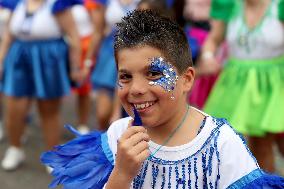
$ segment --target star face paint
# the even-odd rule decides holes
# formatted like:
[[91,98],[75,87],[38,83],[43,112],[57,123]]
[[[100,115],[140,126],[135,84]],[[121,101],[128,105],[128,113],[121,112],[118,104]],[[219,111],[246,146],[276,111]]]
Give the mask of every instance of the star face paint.
[[149,70],[154,72],[158,72],[162,73],[163,76],[158,79],[154,81],[150,81],[149,84],[152,85],[158,85],[168,92],[172,92],[175,88],[177,80],[178,80],[178,76],[174,69],[174,68],[171,64],[167,62],[161,57],[155,57],[151,59],[151,63],[149,67]]

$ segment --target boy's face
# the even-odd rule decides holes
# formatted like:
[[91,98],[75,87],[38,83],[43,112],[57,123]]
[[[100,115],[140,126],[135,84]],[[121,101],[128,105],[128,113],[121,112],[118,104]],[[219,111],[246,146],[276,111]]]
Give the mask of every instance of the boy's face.
[[120,50],[117,55],[118,73],[118,95],[124,108],[128,113],[129,115],[133,115],[132,108],[134,105],[141,116],[143,123],[143,125],[152,127],[161,125],[169,119],[175,116],[180,108],[186,104],[186,94],[190,89],[193,82],[194,72],[191,66],[183,75],[179,75],[176,69],[173,65],[166,61],[162,54],[158,49],[148,46],[142,46],[144,47],[130,48]]

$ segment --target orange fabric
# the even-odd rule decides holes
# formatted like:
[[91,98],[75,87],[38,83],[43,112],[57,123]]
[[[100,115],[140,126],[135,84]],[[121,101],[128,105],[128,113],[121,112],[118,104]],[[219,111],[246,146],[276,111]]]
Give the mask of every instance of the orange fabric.
[[[81,95],[85,95],[90,93],[92,89],[91,79],[90,78],[91,76],[89,75],[84,83],[80,86],[76,88],[73,88],[73,91],[78,94]],[[84,60],[85,60],[88,49],[91,42],[91,36],[89,36],[81,38],[81,46],[82,54],[81,59],[81,63],[80,65],[82,69],[84,65]]]
[[84,6],[88,9],[86,10],[91,10],[95,9],[100,5],[97,3],[93,1],[95,0],[84,0]]

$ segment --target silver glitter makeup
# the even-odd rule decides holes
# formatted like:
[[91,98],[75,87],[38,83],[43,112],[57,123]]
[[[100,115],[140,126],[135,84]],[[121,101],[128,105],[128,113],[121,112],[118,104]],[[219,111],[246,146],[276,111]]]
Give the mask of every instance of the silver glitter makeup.
[[[150,70],[153,71],[159,72],[163,74],[163,77],[160,78],[154,81],[150,81],[149,84],[152,85],[158,85],[165,89],[168,92],[173,92],[174,88],[175,90],[176,83],[178,79],[178,76],[173,67],[170,63],[166,62],[162,57],[155,57],[151,59]],[[174,96],[172,95],[171,99],[174,99]]]

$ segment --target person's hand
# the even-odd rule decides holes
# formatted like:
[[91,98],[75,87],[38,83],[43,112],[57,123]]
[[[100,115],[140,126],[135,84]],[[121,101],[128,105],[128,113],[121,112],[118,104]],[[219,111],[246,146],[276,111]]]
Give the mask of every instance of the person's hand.
[[78,67],[73,67],[71,68],[71,72],[70,74],[71,80],[80,85],[81,84],[84,82],[85,78],[85,72],[86,72],[85,70]]
[[197,64],[196,68],[196,72],[197,76],[209,75],[213,75],[216,74],[221,71],[222,67],[220,63],[219,64],[215,56],[210,56],[206,55],[208,56],[202,56]]
[[141,168],[143,162],[148,158],[150,154],[148,142],[150,139],[146,129],[142,126],[131,126],[133,121],[134,120],[130,121],[127,129],[123,135],[121,137],[118,142],[116,160],[115,166],[114,170],[118,173],[124,178],[132,181],[139,172]]

